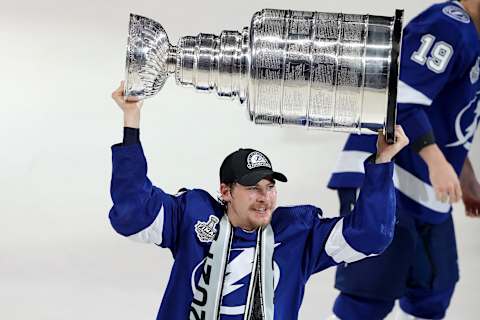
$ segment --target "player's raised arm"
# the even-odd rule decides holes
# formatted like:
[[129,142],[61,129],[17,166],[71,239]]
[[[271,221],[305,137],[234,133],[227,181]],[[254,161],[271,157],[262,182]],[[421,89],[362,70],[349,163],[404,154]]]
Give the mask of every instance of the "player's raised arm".
[[182,215],[184,196],[175,196],[165,193],[159,188],[155,187],[147,177],[147,162],[139,138],[139,127],[142,102],[128,102],[123,99],[123,83],[112,93],[112,97],[123,112],[124,118],[124,133],[123,142],[112,146],[112,165],[111,194],[113,205],[109,214],[110,221],[114,229],[119,233],[136,241],[151,243],[171,248],[175,246],[176,232],[178,221]]

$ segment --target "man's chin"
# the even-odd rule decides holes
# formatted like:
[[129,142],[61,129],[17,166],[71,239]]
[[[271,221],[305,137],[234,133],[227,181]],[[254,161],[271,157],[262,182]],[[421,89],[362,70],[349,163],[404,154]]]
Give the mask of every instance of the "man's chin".
[[271,215],[267,216],[269,217],[263,217],[255,219],[254,224],[256,228],[264,227],[270,223],[271,221]]

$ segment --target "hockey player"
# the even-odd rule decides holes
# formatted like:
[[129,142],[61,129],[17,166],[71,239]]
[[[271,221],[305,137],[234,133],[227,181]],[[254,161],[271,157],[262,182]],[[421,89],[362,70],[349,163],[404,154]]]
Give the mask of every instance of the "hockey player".
[[[337,270],[335,287],[341,291],[334,304],[332,318],[345,320],[366,319],[370,320],[383,319],[392,309],[396,299],[400,299],[401,314],[398,319],[442,319],[450,302],[459,275],[451,203],[463,198],[468,216],[478,216],[480,205],[480,187],[467,156],[480,118],[479,44],[480,16],[480,0],[466,0],[461,2],[451,1],[433,5],[414,18],[405,28],[402,46],[398,98],[398,123],[402,125],[411,143],[396,156],[394,180],[397,197],[397,214],[398,220],[392,245],[381,255],[361,262],[339,266]],[[364,176],[363,169],[359,165],[375,147],[375,137],[351,135],[347,141],[337,167],[330,180],[329,188],[338,189],[341,205],[341,216],[348,214],[355,205],[357,189],[361,186]]]
[[322,217],[322,210],[313,206],[276,207],[277,192],[275,186],[276,181],[288,181],[284,175],[273,170],[270,160],[260,150],[240,149],[227,156],[220,167],[220,203],[206,192],[198,189],[187,190],[177,195],[171,195],[154,186],[147,177],[147,165],[139,138],[139,125],[141,102],[124,102],[123,84],[111,95],[124,113],[124,142],[112,147],[113,169],[111,187],[113,206],[109,215],[112,226],[119,233],[131,239],[154,244],[171,250],[174,260],[170,278],[156,319],[176,319],[233,320],[237,319],[292,320],[297,319],[306,281],[313,274],[338,263],[351,262],[381,253],[389,245],[394,231],[395,199],[392,179],[393,165],[389,160],[409,142],[401,127],[397,128],[397,143],[388,146],[380,133],[378,153],[365,162],[365,181],[354,213],[350,217],[327,219]]

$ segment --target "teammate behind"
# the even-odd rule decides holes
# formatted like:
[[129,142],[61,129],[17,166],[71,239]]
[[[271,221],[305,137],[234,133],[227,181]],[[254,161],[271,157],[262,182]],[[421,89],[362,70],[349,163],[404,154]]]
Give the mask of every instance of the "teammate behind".
[[[462,198],[462,190],[468,216],[478,216],[480,205],[480,187],[467,156],[480,118],[479,44],[480,14],[480,0],[465,0],[460,2],[452,1],[436,4],[422,12],[405,27],[402,45],[398,97],[398,122],[404,129],[411,143],[395,157],[395,184],[398,208],[397,213],[398,221],[391,246],[382,255],[367,260],[337,267],[335,287],[341,291],[335,302],[333,310],[336,317],[345,320],[366,319],[370,320],[383,319],[393,309],[395,299],[400,299],[401,312],[406,319],[443,319],[459,277],[455,237],[450,204]],[[355,205],[358,190],[365,178],[361,163],[375,148],[375,137],[351,135],[347,141],[337,167],[330,180],[329,187],[338,190],[341,205],[340,216],[347,216]],[[462,171],[461,180],[457,177]]]

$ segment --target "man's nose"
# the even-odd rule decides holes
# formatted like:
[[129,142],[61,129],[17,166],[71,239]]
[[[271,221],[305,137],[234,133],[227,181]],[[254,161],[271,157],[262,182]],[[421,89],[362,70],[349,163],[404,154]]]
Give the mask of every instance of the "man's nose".
[[266,201],[266,200],[268,196],[268,190],[264,189],[258,189],[257,194],[257,200],[260,201]]

